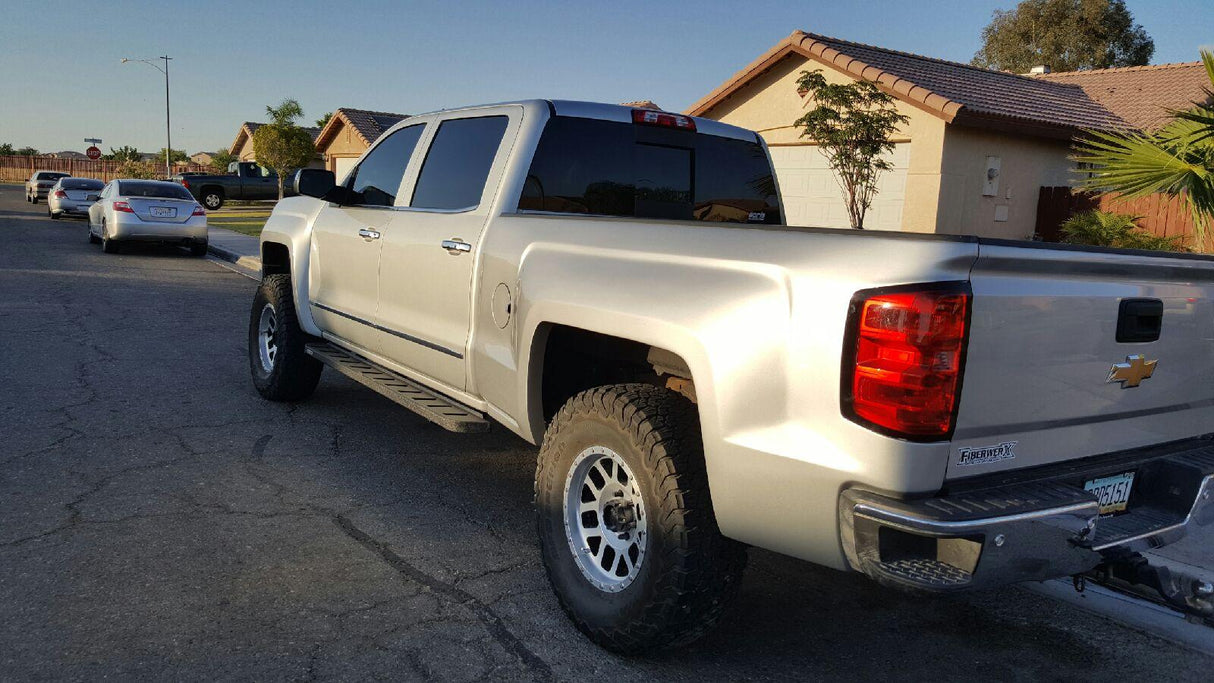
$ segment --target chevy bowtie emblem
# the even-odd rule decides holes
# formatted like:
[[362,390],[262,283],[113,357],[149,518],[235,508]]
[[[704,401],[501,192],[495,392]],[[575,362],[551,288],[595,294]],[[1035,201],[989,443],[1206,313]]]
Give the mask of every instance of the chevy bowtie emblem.
[[1144,380],[1152,376],[1157,364],[1157,360],[1146,360],[1144,355],[1131,355],[1126,357],[1126,362],[1113,364],[1106,382],[1123,382],[1122,388],[1137,387]]

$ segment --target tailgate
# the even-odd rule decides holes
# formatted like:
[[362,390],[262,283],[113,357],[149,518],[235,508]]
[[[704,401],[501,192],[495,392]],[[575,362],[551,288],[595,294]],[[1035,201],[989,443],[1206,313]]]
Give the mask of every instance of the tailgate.
[[[1134,252],[982,243],[971,276],[974,299],[961,396],[947,475],[949,479],[1053,463],[1214,432],[1214,260],[1203,257],[1141,255]],[[1152,340],[1153,318],[1161,309],[1157,339]]]

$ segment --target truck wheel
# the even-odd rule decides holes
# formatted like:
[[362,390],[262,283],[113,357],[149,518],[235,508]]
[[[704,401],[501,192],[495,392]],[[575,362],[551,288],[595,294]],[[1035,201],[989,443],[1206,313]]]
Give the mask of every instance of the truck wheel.
[[299,326],[294,305],[290,275],[277,274],[264,277],[254,299],[249,323],[249,359],[254,386],[264,398],[274,401],[291,402],[303,400],[312,394],[319,380],[323,366],[318,360],[306,354],[305,345],[311,338]]
[[220,190],[208,188],[202,192],[201,201],[207,210],[216,210],[222,207],[224,203],[224,198],[223,194]]
[[646,384],[621,384],[586,390],[568,401],[549,425],[538,459],[535,486],[538,531],[547,575],[563,609],[577,627],[594,642],[616,652],[631,653],[689,643],[713,628],[737,590],[746,561],[746,546],[721,536],[711,507],[696,408],[684,396]]

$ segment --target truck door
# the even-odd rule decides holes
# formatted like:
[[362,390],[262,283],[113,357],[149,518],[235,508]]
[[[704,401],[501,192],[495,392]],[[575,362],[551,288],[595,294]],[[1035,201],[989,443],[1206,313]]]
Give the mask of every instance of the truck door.
[[502,106],[462,112],[435,124],[415,180],[401,189],[409,195],[406,207],[397,211],[385,235],[379,275],[380,293],[378,324],[388,331],[382,342],[383,356],[456,389],[465,389],[466,349],[469,337],[473,273],[478,253],[476,246],[490,214],[491,205],[523,113],[520,106]]
[[379,283],[378,274],[383,238],[393,216],[404,174],[425,125],[418,124],[398,130],[383,138],[363,157],[345,182],[352,196],[346,205],[329,204],[323,208],[314,223],[310,266],[309,295],[314,318],[323,331],[366,350],[376,351],[381,333],[375,322]]

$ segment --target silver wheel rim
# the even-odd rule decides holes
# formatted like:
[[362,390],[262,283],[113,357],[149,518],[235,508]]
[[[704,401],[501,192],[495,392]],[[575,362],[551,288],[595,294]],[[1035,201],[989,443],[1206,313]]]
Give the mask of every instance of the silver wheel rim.
[[589,582],[600,590],[612,593],[622,591],[634,581],[643,565],[648,539],[647,516],[636,478],[620,456],[608,447],[595,445],[585,449],[575,459],[566,478],[564,497],[564,517],[566,536],[578,568]]
[[220,200],[218,196],[219,195],[209,194],[205,196],[205,202],[208,208],[213,209],[219,205]]
[[261,313],[258,325],[258,341],[260,361],[264,371],[268,373],[272,372],[278,351],[276,335],[277,327],[277,321],[274,309],[271,304],[266,304]]

